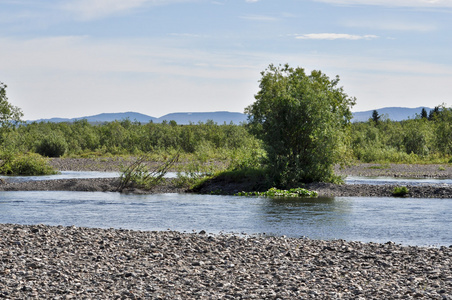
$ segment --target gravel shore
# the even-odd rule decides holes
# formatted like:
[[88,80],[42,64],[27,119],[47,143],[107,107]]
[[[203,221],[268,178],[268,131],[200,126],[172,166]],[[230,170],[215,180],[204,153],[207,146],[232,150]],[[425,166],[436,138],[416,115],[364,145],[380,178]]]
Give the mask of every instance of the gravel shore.
[[175,232],[150,232],[37,225],[31,226],[0,224],[0,298],[11,299],[415,299],[452,299],[452,247],[432,248],[404,247],[390,243],[383,244],[337,241],[323,241],[277,237],[238,236],[230,235],[186,234]]

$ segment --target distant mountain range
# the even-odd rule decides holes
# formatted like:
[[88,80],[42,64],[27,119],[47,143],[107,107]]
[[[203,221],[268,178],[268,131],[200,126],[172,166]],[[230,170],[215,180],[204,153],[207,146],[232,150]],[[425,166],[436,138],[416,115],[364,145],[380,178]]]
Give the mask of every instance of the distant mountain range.
[[[69,119],[70,118],[61,118],[41,119],[27,122],[52,122],[56,123],[61,122],[72,122],[84,119],[91,123],[98,123],[111,122],[117,120],[123,120],[128,119],[131,121],[136,121],[142,123],[147,123],[151,121],[155,123],[161,123],[164,121],[170,121],[174,120],[177,124],[184,125],[201,122],[206,123],[209,119],[218,124],[230,123],[239,124],[247,121],[247,116],[243,113],[220,111],[216,112],[203,112],[181,113],[171,113],[158,118],[135,112],[113,113],[104,113],[96,115]],[[384,108],[376,109],[379,114],[380,115],[391,120],[398,121],[404,120],[410,118],[415,118],[416,114],[421,114],[422,108],[426,108],[427,113],[433,108],[423,107],[413,108],[395,107],[388,107]],[[368,120],[372,116],[373,110],[367,111],[353,112],[353,122],[363,122]]]
[[[385,118],[395,121],[400,121],[408,119],[412,119],[416,117],[416,114],[420,115],[423,108],[429,113],[432,108],[424,107],[411,108],[401,107],[386,107],[384,108],[376,109],[379,115],[383,116]],[[362,111],[353,113],[353,122],[364,122],[369,120],[372,116],[373,110],[366,111]]]
[[100,123],[124,120],[128,119],[131,121],[136,121],[142,123],[150,123],[148,122],[161,123],[164,121],[174,121],[178,124],[183,125],[187,125],[191,123],[197,124],[199,122],[205,123],[210,120],[211,120],[218,124],[229,123],[239,124],[247,121],[247,116],[242,113],[220,111],[216,112],[204,112],[182,113],[171,113],[158,118],[135,112],[113,113],[104,113],[96,115],[76,118],[61,118],[41,119],[27,122],[52,122],[56,123],[61,122],[73,122],[79,120],[85,119],[90,123]]

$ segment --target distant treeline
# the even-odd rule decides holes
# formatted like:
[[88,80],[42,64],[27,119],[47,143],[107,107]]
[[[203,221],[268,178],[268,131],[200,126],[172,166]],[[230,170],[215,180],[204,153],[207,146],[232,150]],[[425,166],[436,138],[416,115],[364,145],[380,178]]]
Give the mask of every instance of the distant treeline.
[[[233,153],[250,153],[257,150],[262,154],[262,144],[248,132],[246,125],[219,125],[211,121],[189,125],[179,125],[175,122],[153,123],[142,124],[128,120],[110,122],[100,125],[93,125],[84,120],[71,123],[33,123],[19,126],[1,133],[0,152],[35,152],[45,156],[54,157],[60,156],[109,155],[138,155],[142,153],[170,153],[177,152],[190,154],[195,153],[217,158],[222,155],[225,159]],[[383,120],[376,112],[368,121],[350,124],[350,159],[365,162],[403,162],[407,163],[422,162],[445,162],[452,156],[452,108],[440,107],[428,115],[420,113],[416,118],[402,121]]]
[[443,106],[439,106],[428,113],[423,109],[416,118],[402,121],[392,121],[388,119],[384,120],[375,110],[370,120],[366,122],[352,123],[351,132],[352,141],[351,146],[354,158],[363,162],[403,162],[410,163],[423,161],[430,162],[443,162],[448,160],[452,155],[452,109]]
[[143,153],[150,153],[179,152],[184,153],[207,152],[222,152],[219,150],[235,150],[253,147],[260,147],[258,142],[242,125],[219,125],[210,121],[194,125],[178,125],[173,121],[160,124],[154,123],[143,124],[127,120],[110,122],[100,125],[92,125],[85,120],[81,120],[73,123],[56,123],[44,122],[21,125],[11,130],[2,133],[2,147],[3,151],[35,152],[45,156],[54,157],[64,155],[103,155],[107,154],[118,155],[135,155]]

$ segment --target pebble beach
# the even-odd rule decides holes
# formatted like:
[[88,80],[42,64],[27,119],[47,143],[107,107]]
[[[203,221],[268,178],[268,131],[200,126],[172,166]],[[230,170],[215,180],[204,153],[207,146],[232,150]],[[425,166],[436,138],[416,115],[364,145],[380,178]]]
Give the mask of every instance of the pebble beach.
[[405,247],[391,243],[381,244],[354,242],[339,240],[325,241],[279,237],[221,235],[211,235],[203,231],[196,233],[182,233],[170,231],[154,232],[37,225],[30,226],[7,224],[0,224],[0,298],[9,299],[452,299],[452,247],[435,248]]

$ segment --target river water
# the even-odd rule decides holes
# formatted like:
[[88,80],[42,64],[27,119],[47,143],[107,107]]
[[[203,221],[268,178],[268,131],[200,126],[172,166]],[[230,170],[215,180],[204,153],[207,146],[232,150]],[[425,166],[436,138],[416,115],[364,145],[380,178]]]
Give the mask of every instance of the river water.
[[210,233],[233,233],[262,234],[295,237],[305,236],[314,239],[341,239],[368,242],[384,242],[391,241],[407,245],[432,246],[452,246],[452,199],[376,198],[346,197],[308,199],[273,199],[258,197],[246,197],[180,194],[136,195],[127,195],[116,193],[88,192],[40,192],[0,192],[0,223],[39,224],[109,228],[119,228],[141,230],[173,230],[190,232],[204,230]]

